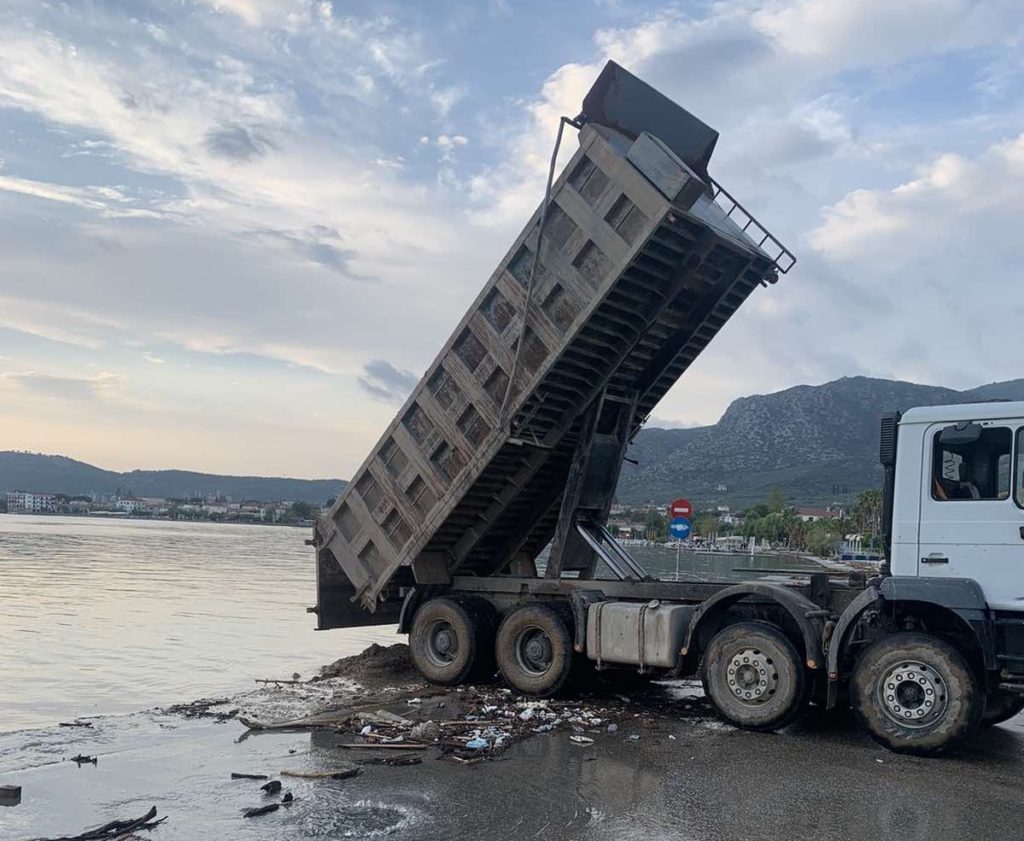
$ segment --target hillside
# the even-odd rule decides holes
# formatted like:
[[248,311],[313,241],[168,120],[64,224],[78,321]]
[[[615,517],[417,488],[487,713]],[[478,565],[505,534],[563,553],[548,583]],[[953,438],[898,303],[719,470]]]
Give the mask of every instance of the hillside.
[[327,499],[338,495],[347,482],[339,479],[311,480],[286,478],[220,475],[176,470],[138,470],[122,473],[106,470],[63,456],[6,451],[0,453],[0,493],[18,489],[70,494],[116,494],[173,498],[215,495],[222,495],[236,500],[295,501],[323,504]]
[[854,376],[817,386],[798,386],[777,393],[740,398],[731,404],[716,425],[685,429],[645,429],[638,435],[629,453],[640,465],[625,464],[618,491],[618,500],[629,505],[651,500],[664,502],[683,494],[699,505],[724,504],[739,507],[765,499],[772,487],[779,487],[791,503],[822,503],[846,498],[881,483],[877,457],[879,416],[885,411],[913,406],[998,399],[1024,400],[1024,380],[995,383],[962,392],[940,387]]

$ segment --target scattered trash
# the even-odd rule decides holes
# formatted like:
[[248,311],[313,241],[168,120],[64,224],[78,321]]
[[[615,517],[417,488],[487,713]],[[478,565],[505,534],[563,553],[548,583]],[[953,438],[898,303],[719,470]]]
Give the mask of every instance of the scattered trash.
[[473,750],[477,750],[486,749],[489,744],[485,739],[479,737],[475,737],[466,742],[466,748]]
[[277,780],[273,780],[260,787],[263,792],[268,796],[274,795],[281,791],[282,787],[281,781]]
[[676,740],[676,736],[670,734],[668,737],[669,740]]
[[251,808],[243,811],[243,817],[248,818],[256,817],[277,811],[279,808],[280,804],[276,803],[272,803],[263,806]]
[[612,734],[616,733],[618,729],[618,725],[613,723],[607,726],[607,733]]
[[399,726],[411,726],[415,723],[408,719],[385,710],[378,710],[375,717],[378,721]]
[[422,703],[422,699],[417,697],[408,700],[407,703],[411,705],[418,705]]
[[524,721],[528,721],[533,718],[535,713],[535,709],[531,707],[528,707],[519,714],[519,718]]
[[373,731],[372,725],[366,725],[360,730],[360,734],[365,736],[370,735]]
[[80,754],[70,759],[80,767],[83,764],[89,764],[98,765],[98,757]]
[[441,737],[441,728],[432,721],[428,721],[416,725],[411,728],[410,734],[410,738],[416,741],[425,742],[435,741]]
[[640,740],[640,736],[635,734],[633,734],[626,737],[627,742],[628,741],[638,741]]
[[594,743],[594,739],[585,736],[577,735],[573,735],[569,737],[569,741],[575,744],[580,745],[589,745]]
[[231,779],[260,780],[265,780],[269,779],[268,775],[262,774],[254,774],[238,772],[231,772]]

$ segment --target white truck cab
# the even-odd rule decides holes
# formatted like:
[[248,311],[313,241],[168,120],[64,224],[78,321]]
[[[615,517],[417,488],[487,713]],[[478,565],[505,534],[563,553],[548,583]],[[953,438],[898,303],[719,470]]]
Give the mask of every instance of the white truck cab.
[[974,580],[979,585],[991,610],[1024,612],[1024,402],[992,402],[912,408],[900,418],[893,493],[892,538],[890,565],[892,575]]

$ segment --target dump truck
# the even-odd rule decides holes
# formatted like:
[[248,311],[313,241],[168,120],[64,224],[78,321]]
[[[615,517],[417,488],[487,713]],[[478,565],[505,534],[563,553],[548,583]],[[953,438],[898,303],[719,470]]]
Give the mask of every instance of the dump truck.
[[[670,676],[700,675],[708,697],[726,721],[747,730],[776,730],[794,721],[809,704],[852,704],[872,736],[895,751],[936,752],[965,738],[981,723],[999,723],[1024,708],[1024,577],[1010,568],[1022,555],[1021,432],[1024,406],[1001,403],[914,410],[883,418],[881,442],[887,558],[878,575],[785,572],[738,581],[655,580],[606,527],[626,449],[659,401],[753,292],[770,287],[793,267],[796,257],[708,173],[718,132],[613,62],[609,61],[584,99],[580,115],[561,119],[542,202],[343,493],[315,522],[318,629],[397,623],[424,678],[451,686],[496,671],[519,692],[542,696],[558,692],[580,668]],[[984,543],[992,504],[1001,511],[1000,529],[1021,529],[999,553]],[[556,179],[556,163],[564,130],[578,131],[578,148]],[[958,534],[950,518],[977,510],[976,518]],[[942,556],[955,545],[963,560],[942,568]],[[976,581],[975,564],[993,579]],[[932,477],[934,458],[945,473]]]

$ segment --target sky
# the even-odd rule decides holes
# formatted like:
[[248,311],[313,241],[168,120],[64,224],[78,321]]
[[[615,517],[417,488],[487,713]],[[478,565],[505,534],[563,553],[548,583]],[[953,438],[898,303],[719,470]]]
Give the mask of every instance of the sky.
[[4,0],[0,19],[0,448],[66,454],[109,469],[180,468],[241,474],[348,477],[355,470],[540,201],[558,118],[573,115],[606,59],[615,59],[721,132],[710,172],[797,255],[799,263],[777,286],[758,290],[660,404],[652,425],[712,424],[736,397],[860,374],[963,388],[1020,376],[1024,195],[1024,5],[1017,0],[739,0],[644,3],[627,0],[364,2],[337,0]]

